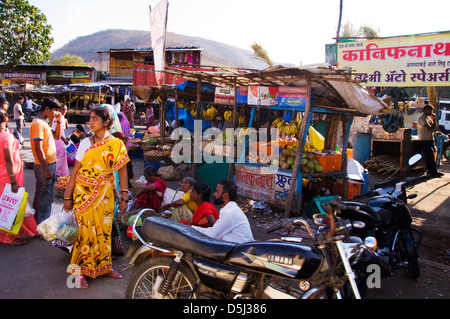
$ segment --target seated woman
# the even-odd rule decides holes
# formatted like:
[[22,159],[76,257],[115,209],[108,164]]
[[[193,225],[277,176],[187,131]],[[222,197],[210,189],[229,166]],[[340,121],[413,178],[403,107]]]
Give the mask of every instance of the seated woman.
[[136,201],[136,208],[139,210],[145,208],[150,208],[158,211],[162,203],[167,185],[165,181],[157,175],[155,168],[151,166],[147,166],[144,170],[144,175],[147,181],[146,185],[141,189],[137,193],[134,198]]
[[214,205],[209,202],[210,197],[211,193],[208,185],[204,183],[199,182],[194,184],[190,193],[190,197],[197,205],[192,218],[192,223],[181,219],[180,223],[194,226],[198,226],[206,228],[208,227],[212,227],[219,218],[219,213]]
[[190,194],[192,187],[195,183],[194,179],[190,177],[185,177],[181,182],[181,191],[185,193],[182,197],[170,203],[161,206],[160,211],[162,212],[162,216],[178,222],[183,219],[191,221],[192,215],[196,207],[196,203],[190,199]]
[[80,141],[87,137],[93,136],[91,135],[93,134],[88,131],[87,133],[83,126],[84,125],[78,124],[76,125],[76,129],[72,131],[72,134],[76,134],[79,137]]

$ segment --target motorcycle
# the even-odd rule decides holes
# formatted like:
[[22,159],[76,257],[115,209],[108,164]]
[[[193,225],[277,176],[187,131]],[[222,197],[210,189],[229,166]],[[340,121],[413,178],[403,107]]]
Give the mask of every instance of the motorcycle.
[[[406,178],[406,172],[422,158],[421,154],[417,154],[410,158],[408,166],[403,173],[403,178],[398,178],[390,180],[374,185],[373,190],[353,197],[356,202],[344,201],[346,205],[353,208],[342,210],[340,217],[348,219],[351,221],[356,221],[357,226],[352,228],[351,233],[361,238],[368,236],[374,236],[377,240],[378,244],[378,248],[376,252],[381,261],[383,272],[386,276],[399,267],[405,267],[409,276],[417,279],[420,275],[420,269],[418,261],[418,249],[421,243],[422,237],[420,230],[411,227],[412,219],[407,203],[409,199],[415,198],[418,194],[413,194],[407,195],[406,189],[420,182],[426,181],[429,177]],[[350,179],[357,180],[357,177],[349,175]]]
[[335,212],[348,207],[337,200],[327,205],[328,224],[322,227],[315,233],[304,219],[292,219],[277,227],[292,229],[304,226],[315,244],[307,245],[301,243],[301,238],[289,237],[273,240],[239,244],[210,238],[183,224],[159,217],[146,217],[141,226],[136,226],[141,214],[151,212],[150,208],[141,210],[132,226],[137,245],[130,261],[133,265],[139,264],[132,276],[126,290],[126,298],[175,299],[220,298],[231,299],[294,299],[343,298],[346,291],[351,293],[354,298],[361,298],[352,265],[363,259],[370,261],[366,254],[376,248],[376,240],[370,236],[363,242],[353,243],[343,242],[352,226],[345,221],[335,216]]

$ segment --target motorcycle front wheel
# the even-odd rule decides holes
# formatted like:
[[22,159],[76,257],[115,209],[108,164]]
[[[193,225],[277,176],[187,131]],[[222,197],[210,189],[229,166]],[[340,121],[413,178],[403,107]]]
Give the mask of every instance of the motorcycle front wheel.
[[[157,299],[159,287],[168,272],[174,258],[170,256],[158,256],[160,257],[151,258],[142,263],[134,272],[126,289],[125,298],[130,299]],[[168,294],[165,298],[170,299],[197,299],[197,294],[193,291],[196,284],[195,276],[189,268],[185,264],[181,263],[179,266],[178,271],[172,284]]]
[[414,279],[418,278],[420,275],[420,268],[418,260],[417,244],[411,232],[412,231],[405,231],[404,236],[401,241],[401,247],[404,256],[407,262],[407,272],[408,276]]

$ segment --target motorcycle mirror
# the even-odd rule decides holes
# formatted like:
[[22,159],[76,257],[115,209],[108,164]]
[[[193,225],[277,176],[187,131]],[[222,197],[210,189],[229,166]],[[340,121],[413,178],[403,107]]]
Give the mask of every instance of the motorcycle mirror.
[[422,156],[421,154],[416,154],[414,155],[409,159],[408,164],[410,166],[412,166],[419,162],[421,160]]
[[369,236],[365,238],[364,242],[365,248],[373,252],[375,252],[375,251],[377,247],[377,241],[375,237]]

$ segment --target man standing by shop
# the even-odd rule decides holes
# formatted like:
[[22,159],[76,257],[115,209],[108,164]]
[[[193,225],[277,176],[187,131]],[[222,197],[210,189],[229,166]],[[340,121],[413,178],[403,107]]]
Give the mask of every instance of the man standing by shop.
[[417,126],[418,136],[420,143],[420,147],[422,151],[426,164],[428,174],[432,177],[440,177],[444,174],[438,173],[435,160],[434,151],[434,138],[433,133],[437,126],[436,116],[433,112],[434,107],[428,104],[423,107],[423,113],[419,117],[417,121]]
[[[54,198],[54,191],[55,175],[57,156],[55,141],[54,139],[59,139],[61,134],[61,115],[58,110],[62,105],[58,100],[53,97],[49,97],[43,100],[41,109],[36,118],[32,121],[30,129],[30,136],[31,146],[34,157],[34,171],[36,179],[36,185],[33,206],[36,212],[34,216],[37,223],[38,224],[50,216],[52,203]],[[56,118],[56,129],[54,132],[47,121]]]
[[22,109],[22,105],[24,101],[24,98],[20,96],[15,104],[13,108],[13,112],[14,118],[16,124],[16,128],[19,133],[22,134],[22,129],[24,121],[24,113]]

